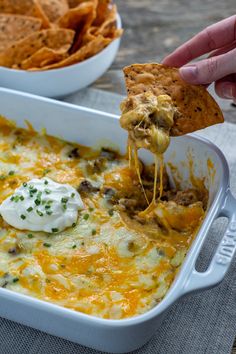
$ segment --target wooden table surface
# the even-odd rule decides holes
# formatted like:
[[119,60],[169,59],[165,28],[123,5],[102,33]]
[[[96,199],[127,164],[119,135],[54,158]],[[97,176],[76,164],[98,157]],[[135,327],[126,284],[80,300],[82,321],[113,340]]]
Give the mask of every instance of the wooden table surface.
[[[125,94],[122,74],[121,70],[123,66],[136,62],[159,61],[166,55],[194,34],[210,24],[232,15],[235,14],[235,0],[196,0],[192,1],[186,0],[114,0],[118,7],[122,20],[125,31],[122,40],[120,50],[115,61],[110,69],[107,73],[93,84],[94,88],[102,89],[121,94]],[[225,120],[236,123],[236,108],[228,101],[218,100],[224,112]],[[236,354],[236,340],[235,342],[232,354]]]

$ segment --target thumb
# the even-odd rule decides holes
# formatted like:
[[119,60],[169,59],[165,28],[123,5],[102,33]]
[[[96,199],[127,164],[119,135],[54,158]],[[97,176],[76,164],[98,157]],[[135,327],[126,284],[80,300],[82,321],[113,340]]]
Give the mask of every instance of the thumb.
[[216,56],[205,59],[193,64],[181,67],[180,72],[181,77],[187,82],[194,84],[209,84],[222,78],[228,75],[236,72],[236,49],[234,49],[229,52]]

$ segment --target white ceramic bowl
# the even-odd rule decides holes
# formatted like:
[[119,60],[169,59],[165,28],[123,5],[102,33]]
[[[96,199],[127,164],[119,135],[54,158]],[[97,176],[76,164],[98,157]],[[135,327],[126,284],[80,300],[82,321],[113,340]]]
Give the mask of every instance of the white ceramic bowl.
[[[33,72],[22,70],[18,70],[2,67],[0,67],[0,86],[30,93],[36,94],[41,96],[58,98],[63,97],[69,94],[86,87],[99,78],[110,66],[114,60],[118,51],[120,42],[120,38],[115,40],[98,54],[80,63],[61,68],[43,71]],[[117,27],[121,29],[121,20],[119,14],[117,17]]]

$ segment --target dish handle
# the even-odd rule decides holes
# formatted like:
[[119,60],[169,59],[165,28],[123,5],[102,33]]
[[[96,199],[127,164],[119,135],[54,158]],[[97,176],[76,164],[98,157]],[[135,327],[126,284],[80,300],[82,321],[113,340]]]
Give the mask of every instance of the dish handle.
[[202,289],[210,288],[216,285],[222,281],[228,270],[236,252],[236,200],[233,196],[229,190],[221,211],[218,217],[223,216],[228,218],[228,223],[227,228],[219,244],[208,268],[205,272],[198,272],[194,266],[190,273],[188,279],[185,284],[183,291],[184,294]]

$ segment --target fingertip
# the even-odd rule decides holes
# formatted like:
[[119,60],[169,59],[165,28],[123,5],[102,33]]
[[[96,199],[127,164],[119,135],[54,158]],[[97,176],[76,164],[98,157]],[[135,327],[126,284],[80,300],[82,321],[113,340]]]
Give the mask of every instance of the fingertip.
[[222,98],[229,99],[236,99],[236,90],[234,84],[229,82],[216,82],[215,86],[215,90],[218,96]]
[[198,80],[198,69],[196,65],[190,65],[188,66],[184,66],[179,69],[180,76],[181,76],[183,80],[189,83],[194,84],[199,84],[200,82]]

